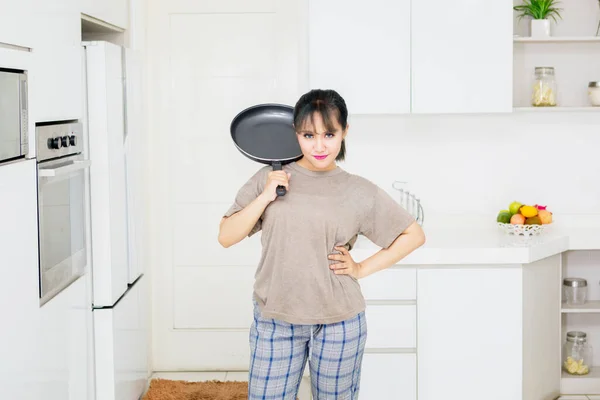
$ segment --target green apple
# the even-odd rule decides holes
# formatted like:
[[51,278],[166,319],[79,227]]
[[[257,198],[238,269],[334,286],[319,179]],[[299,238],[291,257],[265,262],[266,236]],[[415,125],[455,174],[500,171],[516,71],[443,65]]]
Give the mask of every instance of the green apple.
[[523,204],[519,202],[515,201],[514,201],[509,205],[509,209],[510,213],[514,215],[514,214],[518,213]]

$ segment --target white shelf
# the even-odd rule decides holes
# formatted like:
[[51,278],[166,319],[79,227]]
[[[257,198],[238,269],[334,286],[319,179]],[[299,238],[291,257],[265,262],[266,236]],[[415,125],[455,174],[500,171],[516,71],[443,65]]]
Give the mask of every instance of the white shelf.
[[580,37],[576,36],[566,36],[560,37],[541,38],[523,37],[514,37],[513,40],[516,43],[574,43],[589,42],[593,43],[596,42],[600,43],[600,36],[584,36]]
[[593,301],[587,301],[584,305],[574,306],[570,306],[565,303],[562,303],[561,313],[600,313],[600,301],[595,300]]
[[562,370],[560,392],[576,395],[582,394],[600,393],[600,366],[593,366],[589,374],[581,376],[571,375]]
[[600,107],[594,107],[590,106],[580,107],[554,106],[556,107],[515,107],[513,110],[517,112],[600,112]]

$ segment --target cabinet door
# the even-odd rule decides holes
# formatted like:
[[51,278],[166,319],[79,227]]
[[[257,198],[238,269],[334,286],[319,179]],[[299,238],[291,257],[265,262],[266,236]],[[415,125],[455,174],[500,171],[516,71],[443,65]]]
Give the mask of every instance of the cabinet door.
[[389,399],[392,400],[416,400],[417,396],[417,375],[416,354],[390,354],[366,353],[363,358],[359,396],[359,400]]
[[368,3],[357,0],[309,0],[309,81],[311,89],[335,89],[345,99],[350,114],[410,113],[410,0],[374,0]]
[[469,0],[448,1],[444,0],[412,1],[412,112],[417,113],[455,113],[512,112],[513,22],[512,0],[477,1]]
[[78,119],[82,117],[82,58],[80,14],[72,1],[58,3],[36,0],[35,24],[36,30],[34,45],[34,53],[36,68],[31,84],[35,106],[31,117],[36,122]]
[[129,25],[128,23],[129,15],[129,0],[83,0],[81,4],[81,12],[94,18],[123,29],[127,29]]
[[0,44],[12,46],[33,47],[33,40],[35,25],[31,23],[34,10],[32,6],[33,0],[28,0],[12,1],[8,0],[1,3],[0,10]]
[[452,269],[447,267],[439,269],[418,269],[417,305],[418,321],[418,386],[419,400],[457,399],[466,400],[501,400],[522,398],[522,337],[523,333],[522,316],[522,270],[517,267]]

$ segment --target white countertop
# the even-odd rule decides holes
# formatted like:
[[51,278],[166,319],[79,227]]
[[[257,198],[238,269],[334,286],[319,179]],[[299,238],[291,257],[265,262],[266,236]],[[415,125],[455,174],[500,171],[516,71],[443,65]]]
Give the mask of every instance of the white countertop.
[[[503,233],[493,225],[485,228],[466,230],[442,228],[430,229],[424,228],[427,239],[424,245],[398,263],[406,265],[430,265],[517,264],[529,263],[570,250],[587,250],[600,249],[600,227],[587,227],[557,228],[529,238],[517,237]],[[377,246],[364,237],[360,236],[351,253],[356,261],[364,260],[379,250]]]

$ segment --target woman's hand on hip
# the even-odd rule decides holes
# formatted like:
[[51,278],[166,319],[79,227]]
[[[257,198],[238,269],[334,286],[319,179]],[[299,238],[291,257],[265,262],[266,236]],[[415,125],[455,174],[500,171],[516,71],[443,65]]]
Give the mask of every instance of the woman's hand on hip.
[[328,257],[329,260],[334,260],[339,262],[330,265],[330,269],[337,275],[349,275],[356,279],[360,279],[360,264],[355,262],[351,256],[346,248],[342,246],[337,246],[334,248],[342,254],[330,254]]

